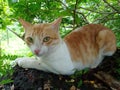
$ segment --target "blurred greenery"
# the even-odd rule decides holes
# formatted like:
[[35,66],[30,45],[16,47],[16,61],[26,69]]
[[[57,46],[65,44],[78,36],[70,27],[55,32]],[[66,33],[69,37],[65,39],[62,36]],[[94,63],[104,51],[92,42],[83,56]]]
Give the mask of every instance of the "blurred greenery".
[[120,0],[0,0],[0,67],[0,78],[9,72],[7,71],[12,72],[8,62],[12,61],[13,60],[17,57],[24,56],[32,56],[32,54],[22,40],[20,40],[17,36],[10,32],[8,28],[9,28],[20,35],[21,36],[22,36],[24,32],[22,27],[21,26],[18,22],[18,18],[22,18],[32,23],[39,23],[50,22],[57,18],[62,16],[63,18],[60,29],[61,36],[64,37],[67,33],[71,32],[74,28],[83,26],[83,25],[91,23],[100,23],[108,27],[114,31],[117,39],[117,46],[120,47]]

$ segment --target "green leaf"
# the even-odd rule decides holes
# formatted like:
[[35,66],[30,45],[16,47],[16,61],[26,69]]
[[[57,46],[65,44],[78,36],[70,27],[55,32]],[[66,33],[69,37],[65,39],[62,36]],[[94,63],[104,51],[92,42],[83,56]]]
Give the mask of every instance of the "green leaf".
[[9,79],[5,79],[7,80],[2,80],[0,83],[0,84],[4,85],[2,84],[7,84],[13,82],[13,80]]

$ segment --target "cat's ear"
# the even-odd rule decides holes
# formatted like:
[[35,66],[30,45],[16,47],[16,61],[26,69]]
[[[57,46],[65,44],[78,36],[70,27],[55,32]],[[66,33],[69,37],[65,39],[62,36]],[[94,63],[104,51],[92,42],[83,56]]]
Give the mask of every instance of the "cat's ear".
[[59,29],[60,24],[62,20],[62,17],[61,17],[57,19],[51,23],[52,25],[52,27],[53,29],[58,31]]
[[30,26],[31,28],[32,24],[22,19],[19,19],[19,21],[25,29],[26,31]]

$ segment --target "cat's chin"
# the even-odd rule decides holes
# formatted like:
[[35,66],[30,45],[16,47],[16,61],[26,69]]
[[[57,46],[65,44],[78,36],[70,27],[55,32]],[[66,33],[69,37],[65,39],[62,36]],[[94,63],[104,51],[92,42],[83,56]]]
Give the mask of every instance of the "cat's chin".
[[45,53],[40,53],[38,54],[34,54],[38,57],[40,57],[45,55]]

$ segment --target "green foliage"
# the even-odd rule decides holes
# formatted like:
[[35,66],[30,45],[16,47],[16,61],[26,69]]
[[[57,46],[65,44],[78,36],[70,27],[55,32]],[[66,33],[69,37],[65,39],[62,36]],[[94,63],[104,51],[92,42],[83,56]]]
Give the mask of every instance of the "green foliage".
[[[112,29],[116,34],[117,39],[118,43],[117,45],[119,46],[120,38],[119,39],[120,33],[120,29],[119,31],[120,25],[119,26],[120,20],[120,8],[119,1],[117,0],[77,0],[7,0],[1,0],[0,2],[1,6],[0,7],[1,12],[0,18],[1,26],[3,29],[3,30],[5,29],[7,25],[11,24],[12,26],[13,22],[15,22],[20,18],[22,18],[33,23],[37,23],[50,22],[57,18],[61,16],[63,17],[63,20],[61,26],[61,34],[63,38],[68,32],[69,32],[75,28],[90,23],[101,23]],[[16,30],[14,31],[18,31],[20,30]],[[23,32],[22,30],[21,32]]]
[[17,58],[17,56],[15,55],[4,55],[0,57],[0,84],[6,84],[12,82],[11,78],[12,80],[11,76],[13,72],[12,65],[10,64],[10,60],[13,60]]
[[11,20],[10,22],[11,19],[10,17],[12,14],[12,12],[8,6],[8,4],[7,0],[2,1],[4,0],[0,0],[0,28],[2,28],[4,30],[5,29],[7,25],[11,24]]
[[[1,34],[2,32],[6,30],[11,25],[13,31],[17,32],[20,36],[21,35],[25,32],[21,29],[21,27],[18,23],[18,19],[21,18],[22,18],[32,23],[39,23],[50,22],[57,18],[62,16],[63,18],[62,23],[60,29],[61,36],[63,37],[74,29],[74,28],[82,26],[86,24],[93,23],[100,23],[110,28],[115,32],[117,40],[117,46],[119,46],[120,48],[120,1],[118,0],[0,0],[0,42],[1,44],[2,40],[7,40],[8,38],[8,36],[4,33],[5,34]],[[0,76],[1,77],[5,76],[7,74],[12,72],[10,64],[9,65],[10,60],[14,60],[17,56],[7,55],[5,54],[6,50],[2,50],[4,53],[2,57],[1,55],[1,51],[0,52]],[[75,77],[82,74],[80,71],[78,74],[75,74]],[[4,83],[9,82],[9,78],[8,81],[4,81],[0,83]],[[32,54],[28,52],[28,56],[32,56]],[[80,81],[78,86],[80,86],[82,82],[83,81]],[[120,73],[119,71],[120,71],[118,68],[116,71],[116,72]],[[2,47],[0,47],[0,49],[4,48]],[[13,39],[14,40],[15,36]]]
[[[76,81],[78,81],[77,86],[79,89],[80,87],[83,83],[82,79],[82,75],[87,73],[87,72],[90,70],[86,68],[86,69],[79,71],[77,71],[72,75],[71,76],[72,79],[75,79],[79,77],[79,80]],[[81,77],[81,78],[80,79],[80,77]]]
[[0,83],[1,84],[3,85],[6,84],[13,82],[13,80],[9,79],[5,79],[7,80],[2,80]]

